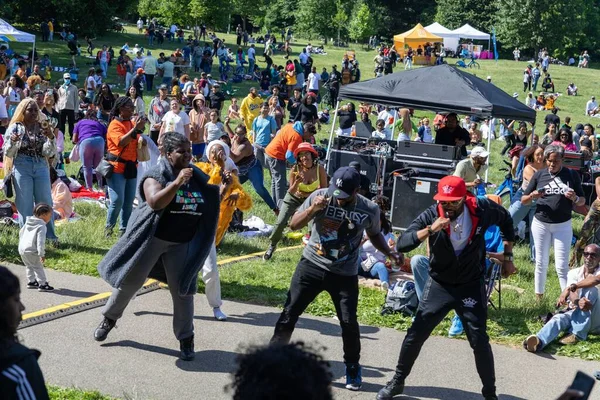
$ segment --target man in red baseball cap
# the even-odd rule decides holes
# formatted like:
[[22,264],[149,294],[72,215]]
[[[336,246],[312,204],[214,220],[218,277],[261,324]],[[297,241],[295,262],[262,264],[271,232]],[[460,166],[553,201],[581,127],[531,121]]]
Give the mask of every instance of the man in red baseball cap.
[[476,366],[483,385],[482,394],[486,400],[497,400],[493,356],[486,329],[487,323],[487,302],[484,279],[485,263],[485,233],[491,225],[499,226],[504,245],[503,275],[507,276],[515,272],[512,251],[514,232],[512,220],[506,209],[484,197],[476,197],[467,191],[464,179],[454,176],[446,176],[438,182],[438,190],[434,198],[437,202],[421,213],[398,240],[397,251],[406,253],[414,249],[427,239],[429,248],[429,273],[414,321],[404,340],[394,377],[377,395],[377,400],[388,400],[403,392],[405,382],[423,345],[433,330],[445,317],[451,309],[455,310],[462,322],[476,359]]

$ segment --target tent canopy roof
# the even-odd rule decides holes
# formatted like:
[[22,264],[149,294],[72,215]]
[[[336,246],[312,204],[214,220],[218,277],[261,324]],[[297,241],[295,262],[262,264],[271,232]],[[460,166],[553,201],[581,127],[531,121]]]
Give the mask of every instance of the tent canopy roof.
[[437,35],[443,37],[457,37],[457,35],[455,34],[449,29],[436,22],[434,22],[434,23],[423,28],[432,34]]
[[465,38],[475,39],[482,40],[490,40],[490,35],[486,33],[480,31],[474,28],[468,24],[466,24],[461,27],[451,32],[460,36],[458,37]]
[[442,37],[435,35],[429,32],[419,23],[417,25],[408,31],[394,36],[394,41],[398,41],[403,42],[410,40],[437,42],[441,42],[443,39]]
[[495,117],[535,122],[536,112],[494,85],[475,76],[449,65],[440,65],[396,73],[374,79],[343,86],[338,94],[340,98],[370,103],[376,103],[394,107],[403,107],[428,110],[439,112],[451,112],[488,117]]
[[35,35],[20,31],[16,29],[5,21],[0,18],[0,40],[7,41],[7,42],[11,41],[18,42],[27,42],[31,43],[35,42]]

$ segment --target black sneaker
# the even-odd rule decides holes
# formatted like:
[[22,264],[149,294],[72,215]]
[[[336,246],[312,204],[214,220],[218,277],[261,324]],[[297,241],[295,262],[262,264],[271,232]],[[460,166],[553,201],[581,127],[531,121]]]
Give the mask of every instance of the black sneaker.
[[263,254],[263,259],[266,261],[270,260],[272,257],[272,256],[276,249],[276,246],[271,244],[268,248],[264,255]]
[[108,334],[116,325],[116,320],[114,320],[104,317],[103,321],[101,323],[96,329],[94,333],[94,339],[97,341],[103,341],[107,338]]
[[395,376],[388,382],[387,382],[386,386],[379,391],[377,395],[377,400],[391,400],[395,396],[403,393],[404,387],[404,381],[396,376]]
[[39,292],[49,292],[54,291],[54,288],[48,284],[48,282],[45,283],[39,286],[38,289]]
[[492,396],[487,396],[483,399],[488,400],[498,400],[498,397],[495,395],[490,395]]
[[27,282],[27,289],[38,289],[40,285],[39,284],[37,281]]
[[191,361],[195,358],[194,345],[194,336],[192,335],[191,337],[181,340],[180,341],[180,352],[179,359],[183,360],[184,361]]

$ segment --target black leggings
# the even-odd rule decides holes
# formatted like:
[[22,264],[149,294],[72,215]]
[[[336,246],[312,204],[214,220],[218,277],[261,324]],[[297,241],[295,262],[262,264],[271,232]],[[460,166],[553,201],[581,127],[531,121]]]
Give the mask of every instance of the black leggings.
[[344,276],[332,273],[318,266],[314,263],[302,257],[293,276],[284,308],[276,324],[274,334],[270,342],[283,343],[288,343],[299,317],[310,303],[323,291],[327,291],[331,295],[342,330],[344,358],[345,363],[359,363],[361,349],[359,327],[357,320],[358,286],[358,275]]

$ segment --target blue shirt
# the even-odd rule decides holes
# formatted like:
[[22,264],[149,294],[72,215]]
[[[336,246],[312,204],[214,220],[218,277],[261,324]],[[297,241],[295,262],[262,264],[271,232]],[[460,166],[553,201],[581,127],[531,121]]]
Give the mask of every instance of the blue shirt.
[[262,147],[266,147],[270,143],[272,138],[271,133],[277,132],[277,124],[275,120],[272,116],[267,116],[265,119],[261,114],[258,117],[254,119],[252,126],[255,136],[255,143]]

